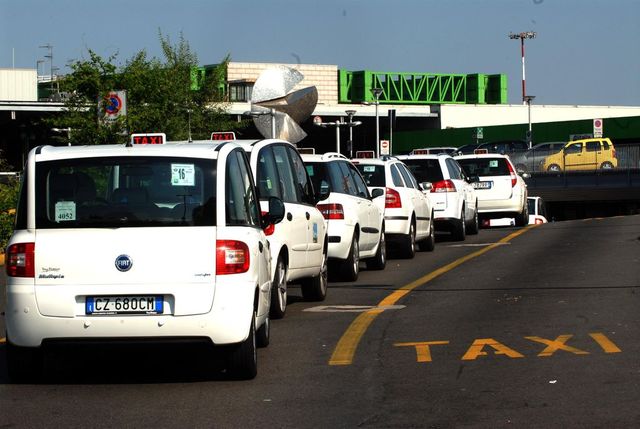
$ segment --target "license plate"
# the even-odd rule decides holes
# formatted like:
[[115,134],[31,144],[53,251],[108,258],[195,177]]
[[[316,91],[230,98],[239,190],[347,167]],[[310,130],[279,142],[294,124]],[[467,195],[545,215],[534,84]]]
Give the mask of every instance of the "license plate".
[[87,297],[85,308],[88,315],[93,314],[159,314],[163,313],[163,296],[101,296],[97,297]]
[[482,182],[475,182],[471,185],[476,189],[490,189],[492,186],[492,182],[490,181],[486,181]]

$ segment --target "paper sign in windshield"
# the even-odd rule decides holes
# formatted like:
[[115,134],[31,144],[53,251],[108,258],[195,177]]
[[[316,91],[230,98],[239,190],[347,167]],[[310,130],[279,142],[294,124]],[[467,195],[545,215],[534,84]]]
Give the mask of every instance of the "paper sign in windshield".
[[193,164],[171,164],[172,171],[171,180],[172,186],[195,186],[195,172]]
[[490,160],[490,168],[497,168],[499,164],[498,160]]
[[55,222],[61,222],[72,221],[76,220],[76,206],[75,202],[71,201],[60,201],[55,204]]

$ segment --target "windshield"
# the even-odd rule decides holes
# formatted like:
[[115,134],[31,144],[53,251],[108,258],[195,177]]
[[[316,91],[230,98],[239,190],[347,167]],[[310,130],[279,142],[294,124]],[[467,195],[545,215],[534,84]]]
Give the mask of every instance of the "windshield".
[[356,164],[357,169],[359,170],[363,177],[368,187],[385,187],[385,169],[384,165],[372,164]]
[[99,158],[69,159],[36,163],[36,228],[80,228],[158,226],[215,226],[216,176],[216,161],[208,159],[157,157],[111,157]]

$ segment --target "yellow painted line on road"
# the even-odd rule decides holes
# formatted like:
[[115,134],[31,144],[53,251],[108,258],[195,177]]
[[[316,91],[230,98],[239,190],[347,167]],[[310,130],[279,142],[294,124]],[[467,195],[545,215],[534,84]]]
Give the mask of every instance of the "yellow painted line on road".
[[1,339],[0,337],[0,344],[5,343],[6,341],[6,337],[2,337]]
[[[329,361],[329,365],[336,366],[351,365],[361,339],[369,327],[379,314],[383,313],[384,309],[380,308],[374,308],[360,314],[351,324],[347,329],[339,341]],[[456,260],[408,284],[401,287],[386,297],[379,303],[377,307],[382,307],[394,305],[411,291],[452,270],[460,265],[510,241],[538,225],[529,225],[484,248]]]

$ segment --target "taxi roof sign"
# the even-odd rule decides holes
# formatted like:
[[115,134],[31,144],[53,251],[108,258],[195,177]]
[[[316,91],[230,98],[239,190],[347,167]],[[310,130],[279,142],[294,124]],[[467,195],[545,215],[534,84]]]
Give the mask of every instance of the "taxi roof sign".
[[231,140],[236,140],[235,132],[231,131],[229,132],[213,132],[212,131],[210,140],[214,141]]
[[135,133],[131,135],[131,144],[164,144],[166,141],[166,133]]
[[356,158],[368,158],[370,159],[375,158],[375,152],[373,151],[356,151]]
[[430,153],[429,149],[415,149],[411,151],[412,156],[413,155],[425,155],[430,154]]
[[298,152],[301,154],[315,154],[315,148],[298,148]]

